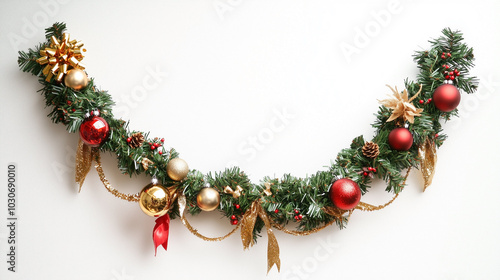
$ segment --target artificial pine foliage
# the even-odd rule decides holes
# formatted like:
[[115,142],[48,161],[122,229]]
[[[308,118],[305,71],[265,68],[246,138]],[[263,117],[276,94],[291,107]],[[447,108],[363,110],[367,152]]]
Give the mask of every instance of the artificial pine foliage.
[[[420,70],[415,81],[407,79],[404,83],[410,98],[417,93],[422,84],[422,93],[411,103],[424,111],[407,127],[413,134],[413,146],[407,151],[392,150],[387,141],[390,131],[403,124],[399,121],[386,122],[391,114],[391,110],[383,106],[379,107],[373,126],[375,133],[372,139],[365,139],[361,136],[355,138],[348,148],[341,150],[328,168],[305,178],[297,178],[287,174],[280,178],[265,177],[260,183],[251,183],[246,174],[238,168],[230,168],[220,172],[204,174],[192,169],[186,179],[180,182],[173,181],[168,176],[166,170],[167,163],[178,155],[174,149],[165,150],[161,147],[163,153],[150,149],[146,143],[159,143],[159,137],[149,137],[149,133],[130,129],[127,121],[115,119],[112,113],[113,101],[110,95],[96,86],[93,78],[83,90],[76,91],[52,80],[47,82],[42,72],[43,66],[37,63],[41,50],[50,45],[50,36],[61,37],[66,28],[65,23],[56,23],[46,30],[46,42],[24,52],[19,52],[18,64],[22,71],[38,76],[43,87],[40,91],[50,109],[49,118],[55,123],[63,123],[69,132],[77,132],[87,113],[98,109],[101,115],[109,124],[111,131],[109,139],[99,149],[103,152],[112,152],[118,157],[118,167],[122,173],[132,175],[145,174],[158,179],[159,183],[167,187],[175,187],[186,196],[188,212],[193,215],[202,211],[196,204],[197,194],[207,183],[218,191],[221,197],[220,210],[226,217],[242,217],[255,201],[259,201],[264,209],[275,224],[285,226],[290,223],[296,224],[299,230],[311,230],[335,221],[340,228],[345,227],[346,219],[334,217],[323,210],[334,206],[328,196],[328,191],[334,179],[345,177],[357,182],[363,194],[368,191],[373,179],[363,175],[363,168],[369,167],[376,168],[375,179],[385,180],[387,184],[386,190],[397,194],[403,189],[405,179],[401,172],[411,167],[419,168],[418,149],[427,139],[431,139],[439,148],[447,137],[442,132],[441,120],[447,120],[456,115],[458,111],[441,112],[432,103],[419,101],[432,99],[433,91],[445,81],[446,75],[443,70],[447,66],[462,73],[453,83],[464,92],[473,93],[477,88],[477,78],[469,76],[469,70],[473,65],[473,50],[463,43],[463,38],[461,32],[444,29],[440,38],[430,41],[431,49],[424,51],[417,51],[413,58]],[[378,156],[368,157],[363,154],[363,147],[368,140],[378,146]],[[131,147],[126,139],[134,133],[140,133],[144,138],[144,144]],[[234,189],[239,185],[243,190],[242,194],[236,198],[223,191],[228,186]],[[265,225],[258,217],[254,232],[254,240]],[[146,171],[141,164],[143,158],[149,158],[153,162]],[[169,215],[173,218],[179,215],[177,204]],[[266,184],[270,184],[272,195],[264,195]],[[295,219],[297,210],[303,217],[299,220]]]

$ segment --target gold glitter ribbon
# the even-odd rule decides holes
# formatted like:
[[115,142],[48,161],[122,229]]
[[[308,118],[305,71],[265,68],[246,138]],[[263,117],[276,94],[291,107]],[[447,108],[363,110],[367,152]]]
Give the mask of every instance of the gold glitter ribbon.
[[84,44],[75,40],[70,40],[70,35],[67,33],[63,33],[63,38],[58,40],[55,36],[52,36],[50,46],[40,51],[41,57],[36,60],[40,65],[46,65],[42,72],[46,77],[46,81],[49,83],[54,75],[57,82],[61,82],[65,74],[72,68],[85,69],[85,66],[80,62],[84,57],[82,53],[86,50],[82,48]]
[[425,142],[419,148],[418,152],[420,159],[420,163],[422,175],[423,175],[424,183],[423,191],[425,191],[427,187],[431,185],[435,171],[435,165],[437,161],[436,145],[433,141],[427,138]]
[[75,181],[79,184],[79,188],[78,192],[80,192],[85,179],[92,165],[92,160],[95,153],[95,149],[87,145],[79,138],[76,155],[75,174]]
[[236,199],[240,196],[243,190],[239,185],[238,185],[237,184],[235,192],[230,186],[226,186],[224,189],[224,193],[229,194],[230,194]]
[[241,223],[242,227],[241,230],[241,237],[244,249],[248,249],[249,247],[254,245],[253,232],[255,224],[257,217],[260,217],[264,223],[267,230],[268,238],[268,247],[267,251],[268,261],[268,274],[274,264],[275,264],[279,273],[280,269],[279,246],[275,236],[272,230],[271,223],[266,213],[259,202],[260,201],[254,201],[251,206],[246,212],[242,218]]
[[227,234],[221,237],[214,237],[216,238],[207,237],[201,234],[197,230],[193,228],[185,217],[186,202],[186,198],[185,195],[180,195],[178,199],[178,202],[180,218],[185,227],[194,235],[205,241],[221,241],[225,239],[233,234],[239,229],[240,225],[240,223],[230,232]]
[[139,193],[133,194],[125,194],[120,192],[111,186],[111,185],[105,176],[100,159],[100,154],[98,149],[95,149],[94,159],[96,163],[95,167],[98,173],[100,179],[106,189],[112,194],[116,197],[130,202],[138,202],[139,200],[140,195]]
[[397,87],[394,89],[388,85],[387,85],[392,91],[394,95],[387,99],[380,101],[379,102],[386,107],[393,110],[391,115],[387,121],[389,122],[398,118],[402,117],[404,121],[407,121],[413,124],[415,116],[419,116],[423,109],[417,108],[411,103],[420,93],[422,89],[422,85],[420,85],[420,90],[410,99],[408,99],[408,93],[406,89],[401,94],[397,89]]

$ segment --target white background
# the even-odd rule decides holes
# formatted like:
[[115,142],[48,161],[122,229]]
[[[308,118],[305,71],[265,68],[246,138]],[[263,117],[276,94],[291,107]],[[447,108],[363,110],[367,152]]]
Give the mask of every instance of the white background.
[[[116,115],[131,120],[130,128],[151,132],[152,136],[165,137],[167,146],[175,147],[192,168],[205,172],[222,170],[228,164],[239,164],[256,183],[265,175],[280,177],[285,172],[301,177],[321,170],[355,137],[362,134],[369,138],[374,134],[371,127],[378,104],[390,91],[385,84],[402,87],[405,77],[413,79],[418,71],[411,57],[414,51],[429,48],[427,40],[439,36],[443,27],[463,30],[467,43],[475,49],[476,66],[472,71],[482,82],[476,95],[463,95],[460,109],[461,117],[445,125],[449,139],[439,151],[437,170],[433,184],[425,193],[421,192],[422,179],[418,169],[413,172],[401,197],[389,208],[373,213],[354,213],[347,228],[341,231],[332,227],[309,237],[296,237],[276,232],[281,251],[281,274],[274,268],[266,279],[500,279],[500,247],[498,163],[500,152],[498,142],[499,70],[499,1],[397,1],[392,4],[388,1],[302,1],[236,0],[174,1],[0,1],[0,81],[1,88],[0,187],[0,279],[265,279],[267,238],[265,234],[253,248],[244,252],[238,234],[220,243],[205,242],[190,234],[177,219],[171,223],[169,248],[155,257],[151,237],[154,220],[141,213],[138,205],[119,200],[106,193],[93,169],[79,195],[73,181],[74,153],[78,138],[65,132],[64,126],[50,123],[36,77],[18,71],[17,50],[26,50],[44,40],[44,28],[56,21],[66,21],[71,37],[84,41],[87,51],[84,61],[90,76],[117,101]],[[18,163],[18,244],[16,273],[7,272],[6,169],[9,162]],[[118,188],[126,192],[136,192],[149,182],[147,178],[129,178],[118,173],[114,156],[106,155],[104,162],[108,178]],[[223,235],[233,227],[217,213],[205,213],[191,219],[192,224],[208,236]],[[391,197],[383,191],[383,184],[376,184],[363,201],[381,204]],[[284,122],[275,114],[284,110],[291,116]],[[258,138],[259,151],[249,143],[252,137]],[[347,55],[341,47],[349,46],[357,52]],[[144,89],[144,79],[155,85]]]

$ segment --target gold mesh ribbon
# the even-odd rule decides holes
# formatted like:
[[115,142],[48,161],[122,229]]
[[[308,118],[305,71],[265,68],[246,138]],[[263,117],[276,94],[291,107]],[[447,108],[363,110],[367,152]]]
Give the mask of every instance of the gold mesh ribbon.
[[271,223],[266,213],[258,201],[254,201],[251,206],[246,212],[242,218],[241,223],[242,227],[241,232],[241,237],[244,249],[247,249],[254,244],[253,234],[254,226],[258,215],[264,223],[267,230],[268,238],[268,248],[267,252],[268,258],[268,274],[273,265],[276,265],[279,273],[280,269],[279,246],[276,238],[272,230]]
[[108,180],[107,180],[103,170],[102,167],[100,159],[100,154],[98,149],[95,149],[94,159],[96,163],[95,167],[98,173],[100,179],[104,186],[110,193],[119,198],[131,202],[138,202],[140,194],[139,193],[133,194],[125,194],[120,192],[111,186],[111,185]]
[[432,181],[435,171],[435,165],[437,161],[436,145],[433,141],[427,138],[425,142],[420,146],[418,151],[420,159],[420,163],[422,175],[423,175],[424,183],[423,191],[425,191],[427,187],[431,185]]
[[79,188],[78,192],[80,192],[85,179],[92,165],[92,160],[94,155],[96,151],[95,149],[87,145],[79,138],[76,155],[75,174],[75,180],[78,185],[79,183]]
[[205,241],[221,241],[235,233],[240,226],[240,224],[237,225],[232,231],[225,235],[221,237],[214,237],[216,238],[207,237],[199,233],[198,230],[194,229],[189,223],[185,217],[186,202],[186,198],[185,195],[181,195],[178,199],[180,218],[185,227],[194,235],[204,240]]

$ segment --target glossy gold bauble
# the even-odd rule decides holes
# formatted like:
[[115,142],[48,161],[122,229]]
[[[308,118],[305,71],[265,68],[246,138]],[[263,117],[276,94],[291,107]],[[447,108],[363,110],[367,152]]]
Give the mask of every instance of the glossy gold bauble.
[[219,193],[216,189],[208,187],[206,188],[202,188],[198,195],[197,196],[197,203],[198,207],[204,211],[212,211],[216,209],[219,205],[220,201],[220,197]]
[[167,165],[167,173],[168,175],[172,180],[179,181],[183,180],[187,175],[189,171],[189,167],[185,161],[179,158],[174,158],[169,161]]
[[164,215],[168,212],[171,201],[171,195],[167,189],[160,185],[156,184],[149,184],[141,191],[140,196],[139,203],[141,208],[143,212],[150,216],[155,217],[159,217]]
[[75,90],[79,90],[87,86],[88,82],[88,78],[86,73],[83,70],[74,68],[68,71],[65,77],[64,82],[66,86],[71,88]]

